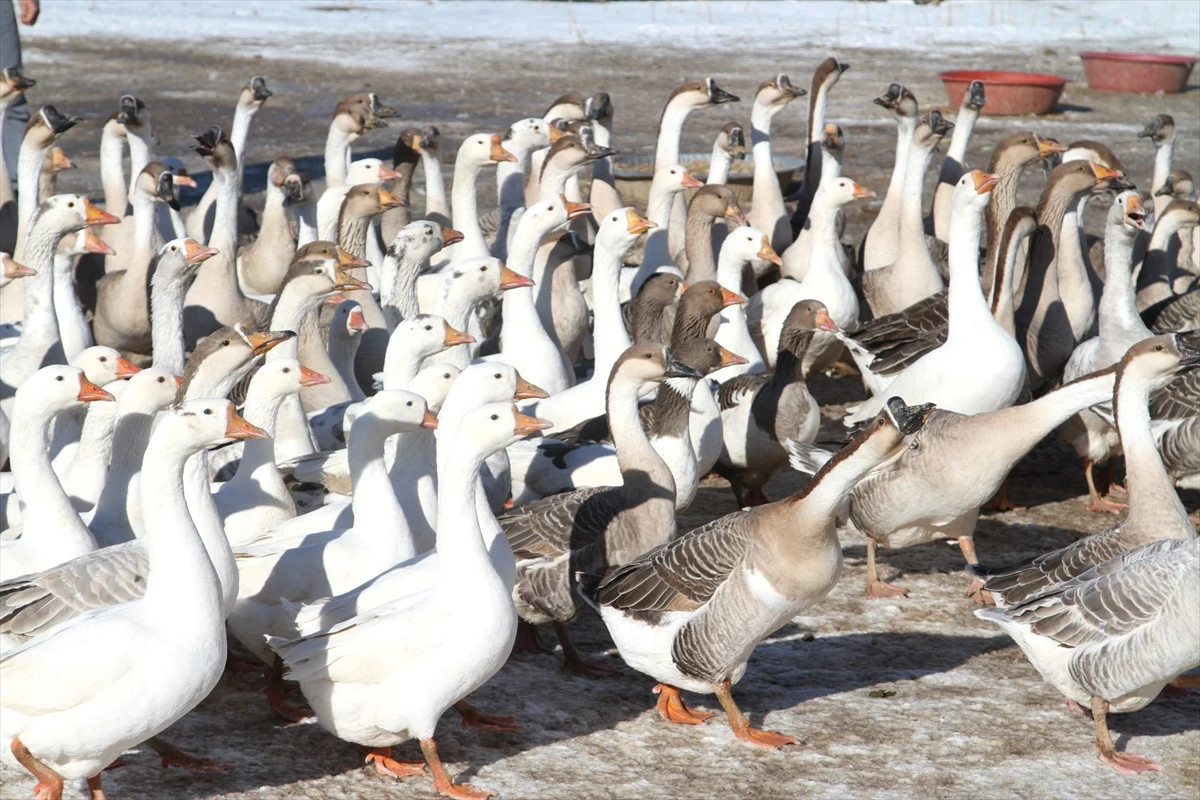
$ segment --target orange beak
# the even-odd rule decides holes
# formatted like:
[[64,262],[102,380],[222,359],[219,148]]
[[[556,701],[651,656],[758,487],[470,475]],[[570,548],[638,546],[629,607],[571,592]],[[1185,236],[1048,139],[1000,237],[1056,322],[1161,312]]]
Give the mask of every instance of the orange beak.
[[627,212],[627,231],[632,235],[639,235],[657,227],[655,223],[641,216],[631,208]]
[[73,168],[76,166],[66,155],[61,147],[54,147],[51,151],[51,170],[57,172]]
[[295,337],[295,333],[291,331],[267,331],[249,334],[246,337],[252,347],[252,355],[259,356],[264,354],[283,342]]
[[365,268],[369,266],[369,263],[363,259],[348,253],[340,248],[338,248],[338,263],[341,268],[348,269]]
[[1145,230],[1146,228],[1144,208],[1140,196],[1134,192],[1125,197],[1125,222],[1140,230]]
[[197,188],[197,182],[187,174],[173,174],[173,183],[177,186],[184,186],[192,188]]
[[380,169],[380,180],[382,181],[393,180],[400,177],[399,173],[392,168],[387,166],[388,165],[381,164]]
[[565,135],[563,131],[553,125],[549,125],[549,140],[551,144],[557,141]]
[[567,200],[565,196],[560,194],[560,198],[566,210],[567,214],[568,220],[573,220],[591,213],[591,206],[587,203],[574,203]]
[[864,187],[859,184],[855,183],[853,187],[852,199],[862,199],[875,198],[876,194],[872,191]]
[[528,416],[520,413],[515,406],[513,408],[516,421],[514,427],[514,433],[521,436],[526,436],[549,428],[553,425],[550,421]]
[[737,304],[743,304],[747,302],[747,300],[744,296],[728,290],[722,287],[721,291],[722,303],[722,308]]
[[679,291],[681,295],[687,291],[689,287],[689,285],[686,280],[680,282]]
[[184,244],[186,257],[187,261],[192,264],[198,264],[203,262],[218,254],[219,251],[201,244],[191,239],[187,239]]
[[116,251],[89,229],[86,229],[84,247],[85,252],[94,254],[107,255],[115,255]]
[[838,330],[838,326],[830,316],[826,310],[822,310],[817,313],[816,320],[817,328],[824,331],[835,332]]
[[380,186],[378,190],[378,197],[381,208],[386,210],[398,207],[407,206],[407,203],[400,197],[391,193],[384,187]]
[[740,226],[744,226],[748,224],[746,217],[740,208],[731,205],[726,208],[724,213],[726,217],[735,221]]
[[1000,176],[993,174],[987,173],[980,170],[973,170],[971,174],[974,183],[975,189],[978,194],[982,194],[990,192],[998,182]]
[[177,390],[180,386],[181,387],[183,382],[182,377],[178,376],[173,376],[176,384],[176,386]]
[[496,134],[491,137],[491,142],[490,159],[494,162],[517,162],[516,156],[503,148],[502,143],[502,137]]
[[682,180],[682,186],[684,189],[693,188],[700,188],[704,186],[704,183],[693,176],[685,170]]
[[473,336],[453,328],[449,323],[444,321],[445,332],[443,345],[447,348],[459,345],[471,344],[476,341]]
[[500,289],[503,291],[523,287],[530,287],[534,285],[534,281],[530,278],[518,274],[508,269],[505,265],[500,264]]
[[300,368],[300,384],[303,388],[322,384],[326,384],[330,382],[330,378],[322,374],[301,365]]
[[236,439],[248,439],[255,438],[264,439],[269,437],[266,431],[250,423],[239,415],[231,403],[228,408],[227,422],[225,433],[225,437]]
[[421,423],[421,427],[432,429],[438,429],[438,418],[430,411],[426,410],[423,419]]
[[1091,161],[1091,167],[1096,179],[1097,184],[1111,179],[1123,177],[1123,175],[1120,171],[1112,169],[1097,163]]
[[94,205],[85,197],[83,201],[84,205],[87,225],[94,226],[116,224],[122,221],[118,217],[99,208]]
[[360,332],[368,330],[369,326],[362,312],[359,308],[354,308],[349,313],[347,323],[349,329]]
[[514,400],[531,399],[543,399],[549,396],[546,391],[528,382],[517,372],[517,379],[516,388],[514,394]]
[[335,269],[335,275],[336,283],[333,290],[338,292],[360,290],[371,291],[372,287],[367,283],[359,280],[350,275],[343,269],[340,266]]
[[117,361],[117,368],[116,375],[118,379],[128,379],[140,372],[141,368],[125,359],[124,357],[119,357]]
[[91,382],[81,373],[79,380],[80,384],[80,388],[76,399],[81,402],[104,401],[113,401],[114,397],[108,392],[99,386]]
[[721,361],[720,365],[722,368],[735,365],[741,365],[750,363],[747,359],[736,354],[720,346]]
[[1066,148],[1055,140],[1051,139],[1039,139],[1037,142],[1039,157],[1046,158],[1056,154],[1065,152]]
[[3,256],[4,272],[4,277],[11,279],[16,279],[36,275],[36,271],[23,265],[6,255]]
[[[782,266],[782,260],[773,248],[772,248],[768,238],[765,235],[762,240],[762,245],[757,254],[758,258],[774,264],[778,266]],[[743,298],[742,302],[745,302]]]
[[442,227],[441,232],[443,243],[443,247],[449,246],[463,240],[464,234],[457,230],[450,228]]

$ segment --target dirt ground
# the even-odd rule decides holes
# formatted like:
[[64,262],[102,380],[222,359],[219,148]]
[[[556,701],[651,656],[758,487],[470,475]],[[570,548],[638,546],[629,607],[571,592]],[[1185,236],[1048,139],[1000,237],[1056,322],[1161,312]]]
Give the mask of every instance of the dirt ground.
[[[1103,766],[1094,755],[1091,720],[1069,710],[1008,639],[972,616],[958,550],[943,543],[881,553],[883,576],[912,590],[909,599],[873,602],[863,598],[864,542],[845,539],[846,575],[829,598],[760,646],[735,694],[755,723],[798,736],[801,744],[784,752],[763,752],[734,740],[721,714],[701,727],[669,726],[653,712],[652,680],[627,669],[604,681],[567,676],[553,657],[519,654],[471,700],[488,713],[515,715],[523,730],[507,735],[462,730],[452,713],[441,725],[441,749],[453,774],[511,798],[791,797],[866,798],[1200,798],[1200,696],[1160,699],[1139,713],[1111,718],[1118,746],[1162,762],[1164,771],[1130,778]],[[437,124],[450,154],[463,136],[541,113],[554,97],[569,90],[610,92],[616,107],[614,146],[629,153],[651,153],[660,106],[675,84],[709,74],[743,103],[693,114],[685,129],[683,151],[709,151],[712,136],[729,117],[748,121],[750,99],[758,82],[783,70],[804,87],[823,54],[589,46],[504,50],[463,40],[450,48],[412,40],[396,42],[397,67],[388,52],[361,52],[353,69],[304,60],[301,40],[294,61],[211,54],[199,42],[168,45],[75,39],[45,41],[26,52],[27,73],[39,80],[33,99],[88,118],[61,142],[80,168],[63,176],[60,188],[100,194],[97,154],[100,126],[125,91],[144,98],[153,116],[159,156],[181,156],[204,186],[209,176],[201,160],[187,149],[191,136],[215,122],[228,125],[238,88],[253,74],[265,74],[275,94],[252,123],[246,186],[251,204],[260,203],[267,164],[278,155],[291,155],[318,180],[325,132],[334,102],[351,91],[372,90],[403,113],[402,125]],[[1145,116],[1165,110],[1175,116],[1179,131],[1175,163],[1196,173],[1200,165],[1200,86],[1178,96],[1141,97],[1089,91],[1073,52],[998,50],[976,65],[935,52],[912,54],[840,50],[838,56],[852,65],[833,93],[828,115],[846,129],[846,174],[883,195],[893,159],[894,127],[871,101],[892,81],[902,81],[927,107],[946,103],[936,72],[953,66],[1046,71],[1073,77],[1058,112],[1041,119],[981,119],[967,157],[971,165],[984,166],[993,143],[1012,129],[1028,128],[1060,140],[1099,139],[1112,145],[1137,183],[1149,184],[1154,150],[1136,135]],[[386,780],[362,765],[362,753],[314,725],[285,725],[268,710],[259,675],[228,673],[213,694],[167,734],[185,749],[234,766],[214,776],[163,769],[144,746],[125,757],[129,764],[104,776],[111,798],[411,798],[432,796],[428,779]],[[1113,523],[1114,517],[1086,512],[1082,472],[1071,449],[1052,436],[1016,469],[1009,489],[1028,511],[985,515],[978,526],[980,560],[997,565],[1027,558]],[[725,483],[706,483],[680,524],[691,527],[735,509]],[[803,155],[805,100],[775,118],[776,152]],[[598,619],[591,615],[574,625],[581,648],[621,664]],[[862,392],[852,379],[817,379],[811,390],[831,413]],[[0,798],[28,798],[33,781],[5,767]],[[361,138],[355,155],[389,153],[395,130],[381,130]],[[851,235],[860,235],[879,205],[860,205],[849,221]],[[800,477],[788,472],[766,487],[773,499],[799,487]],[[713,698],[692,698],[699,706],[720,711]],[[1184,493],[1188,509],[1200,507],[1200,495]],[[402,757],[418,758],[416,747],[405,745]],[[1041,176],[1028,176],[1034,193]]]

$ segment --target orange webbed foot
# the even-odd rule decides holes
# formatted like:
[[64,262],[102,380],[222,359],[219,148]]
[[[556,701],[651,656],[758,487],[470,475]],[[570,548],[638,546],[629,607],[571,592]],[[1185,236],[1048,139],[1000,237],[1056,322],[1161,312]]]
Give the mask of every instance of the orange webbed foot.
[[991,592],[983,588],[983,580],[976,578],[971,584],[965,595],[975,604],[981,606],[995,606],[996,602],[994,597]]
[[62,800],[63,784],[61,780],[56,782],[43,780],[40,780],[34,787],[33,795],[35,800]]
[[777,749],[798,743],[798,739],[794,737],[785,735],[772,731],[759,729],[748,726],[733,731],[736,737],[757,746],[770,749]]
[[1146,758],[1132,753],[1113,751],[1107,753],[1099,747],[1097,748],[1101,760],[1121,772],[1127,774],[1139,774],[1146,771],[1154,771],[1162,769],[1161,765]]
[[872,582],[868,582],[866,589],[865,596],[874,599],[884,599],[908,596],[908,590],[902,587],[891,584],[881,580]]
[[515,718],[511,716],[491,716],[482,714],[476,707],[464,700],[455,704],[455,708],[460,714],[462,718],[462,726],[490,732],[515,732],[520,730],[520,726],[515,723]]
[[377,773],[384,776],[400,779],[424,774],[426,766],[424,762],[403,762],[391,758],[391,747],[371,749],[365,757],[365,763],[372,763]]
[[659,715],[663,719],[676,724],[699,725],[714,716],[714,712],[692,709],[683,702],[680,689],[666,684],[657,684],[652,691],[659,696],[656,706]]
[[1104,497],[1098,497],[1091,500],[1087,508],[1090,512],[1119,514],[1127,508],[1127,505]]

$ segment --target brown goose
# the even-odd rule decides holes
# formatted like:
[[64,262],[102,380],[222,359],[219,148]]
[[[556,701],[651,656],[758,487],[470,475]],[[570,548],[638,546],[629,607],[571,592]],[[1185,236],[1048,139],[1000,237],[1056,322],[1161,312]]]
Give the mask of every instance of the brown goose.
[[864,475],[901,451],[908,435],[919,431],[930,407],[905,407],[901,398],[892,398],[870,425],[824,467],[802,491],[775,503],[730,514],[681,536],[608,573],[592,572],[581,580],[581,593],[598,609],[626,664],[659,681],[657,711],[668,722],[699,725],[714,714],[686,707],[680,690],[717,695],[735,737],[760,747],[777,748],[796,743],[796,738],[754,728],[731,696],[731,686],[743,677],[756,645],[799,613],[824,598],[834,587],[842,570],[842,554],[835,528],[835,515],[846,494]]
[[646,280],[635,298],[623,306],[622,313],[626,327],[631,336],[633,344],[666,344],[669,340],[669,327],[666,321],[666,311],[674,305],[688,288],[687,283],[674,273],[655,273]]
[[380,219],[380,238],[385,243],[390,242],[399,230],[412,221],[411,210],[409,206],[411,189],[416,166],[421,161],[422,129],[409,127],[401,130],[393,148],[392,167],[397,176],[391,180],[388,190],[402,200],[403,204],[384,212]]
[[834,332],[839,330],[820,300],[806,300],[796,304],[786,318],[781,335],[774,372],[738,376],[721,384],[718,395],[724,444],[715,470],[728,480],[740,507],[763,505],[768,502],[761,489],[773,475],[787,463],[788,455],[784,445],[787,440],[809,443],[815,439],[820,423],[820,408],[806,386],[802,367],[805,354],[816,329]]
[[611,374],[607,390],[607,415],[621,466],[623,486],[590,488],[547,497],[503,514],[498,518],[516,558],[517,580],[512,592],[521,619],[532,624],[552,623],[562,645],[566,666],[583,674],[600,675],[606,671],[586,663],[570,642],[566,624],[577,615],[581,601],[575,591],[576,572],[601,573],[607,566],[623,564],[668,540],[675,532],[675,481],[668,467],[651,445],[639,422],[638,397],[647,384],[654,384],[673,377],[696,377],[695,371],[677,362],[666,348],[655,345],[634,345],[621,356]]
[[303,180],[292,158],[280,156],[268,167],[266,197],[259,233],[245,244],[238,253],[238,276],[245,290],[260,295],[268,296],[276,294],[280,290],[284,276],[295,254],[297,245],[291,229],[290,210],[304,198]]
[[825,122],[829,95],[833,87],[850,65],[831,57],[821,62],[814,72],[811,85],[807,135],[806,171],[796,210],[792,215],[790,221],[793,239],[797,238],[807,219],[816,191],[825,179],[824,158],[826,126]]
[[727,185],[709,184],[696,191],[689,204],[685,232],[685,250],[687,257],[687,276],[690,281],[717,280],[717,267],[712,244],[714,227],[717,220],[725,218],[739,225],[745,225],[747,220],[734,193]]

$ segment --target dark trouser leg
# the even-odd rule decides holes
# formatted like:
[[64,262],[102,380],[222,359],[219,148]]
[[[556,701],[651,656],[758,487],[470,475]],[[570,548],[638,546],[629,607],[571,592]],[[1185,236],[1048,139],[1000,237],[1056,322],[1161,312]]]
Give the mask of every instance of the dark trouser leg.
[[[30,119],[30,110],[23,94],[8,107],[0,134],[2,141],[3,154],[11,180],[16,183],[18,153],[24,134],[25,123]],[[0,2],[0,69],[12,67],[22,68],[20,41],[13,1]]]

